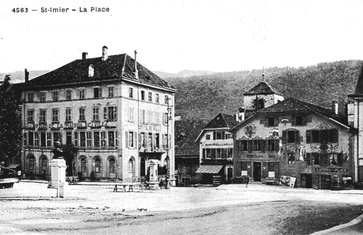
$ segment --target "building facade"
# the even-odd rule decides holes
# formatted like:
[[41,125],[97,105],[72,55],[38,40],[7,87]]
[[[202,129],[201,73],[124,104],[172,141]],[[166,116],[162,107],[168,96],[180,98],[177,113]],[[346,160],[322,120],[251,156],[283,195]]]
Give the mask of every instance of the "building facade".
[[109,56],[107,47],[102,47],[102,57],[88,59],[86,53],[82,53],[82,59],[74,61],[48,73],[26,82],[22,85],[23,112],[22,116],[23,136],[22,161],[24,174],[38,176],[49,176],[50,172],[49,163],[53,156],[54,143],[59,140],[67,165],[67,175],[76,175],[85,180],[112,180],[135,181],[147,176],[150,159],[158,161],[159,173],[174,178],[174,106],[174,96],[176,89],[137,62],[136,57],[132,58],[126,54],[114,55]]
[[354,179],[354,156],[353,145],[356,133],[356,129],[348,125],[346,119],[338,114],[335,102],[332,110],[313,105],[293,98],[289,98],[271,106],[260,110],[232,129],[234,136],[234,166],[237,177],[247,175],[251,177],[253,181],[270,182],[286,181],[291,186],[324,189],[350,187]]

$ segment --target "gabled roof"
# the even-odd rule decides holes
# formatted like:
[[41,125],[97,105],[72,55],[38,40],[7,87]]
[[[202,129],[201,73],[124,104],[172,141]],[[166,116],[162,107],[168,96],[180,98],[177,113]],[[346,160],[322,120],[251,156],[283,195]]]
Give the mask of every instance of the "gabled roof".
[[[137,63],[139,81],[134,74],[134,66],[135,60],[126,54],[120,54],[118,55],[112,55],[108,56],[107,60],[103,61],[101,57],[76,60],[61,67],[31,80],[22,85],[26,88],[31,88],[62,85],[104,81],[117,79],[119,80],[124,79],[137,82],[143,84],[154,85],[163,88],[176,89],[139,63]],[[89,78],[88,73],[90,65],[92,65],[94,69],[94,76]]]
[[359,97],[359,96],[363,97],[363,67],[362,67],[358,80],[355,91],[356,92],[352,95],[348,95],[351,97]]
[[200,138],[207,129],[211,129],[224,128],[228,129],[228,130],[236,126],[239,122],[235,120],[235,117],[231,115],[227,114],[220,113],[206,125],[200,133],[196,139],[196,142],[198,142]]
[[275,90],[265,81],[259,83],[248,91],[243,94],[246,95],[253,95],[270,94],[274,94],[281,95],[280,93]]
[[213,128],[223,128],[223,127],[227,128],[231,128],[237,125],[238,123],[232,115],[227,114],[219,113],[216,117],[209,122],[204,128],[204,129]]
[[244,121],[230,131],[235,131],[239,129],[239,127],[244,125],[246,122],[248,120],[259,115],[263,114],[284,113],[282,114],[291,113],[296,113],[294,114],[303,113],[314,113],[320,116],[322,116],[338,124],[347,128],[353,128],[348,125],[346,119],[340,115],[337,115],[332,112],[331,109],[328,109],[315,105],[293,98],[289,98],[284,100],[266,108],[260,110],[254,115]]

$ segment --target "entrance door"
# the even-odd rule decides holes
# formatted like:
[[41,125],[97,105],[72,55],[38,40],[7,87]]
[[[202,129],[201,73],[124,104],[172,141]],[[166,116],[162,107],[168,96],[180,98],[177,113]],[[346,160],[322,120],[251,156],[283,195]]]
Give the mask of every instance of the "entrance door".
[[321,175],[320,179],[321,177],[320,185],[321,183],[321,189],[331,189],[331,176],[329,175]]
[[253,180],[256,181],[260,182],[261,180],[261,162],[253,162]]
[[228,169],[227,167],[227,182],[229,183],[233,177],[233,168],[229,167]]
[[301,174],[301,187],[304,188],[312,188],[312,174]]

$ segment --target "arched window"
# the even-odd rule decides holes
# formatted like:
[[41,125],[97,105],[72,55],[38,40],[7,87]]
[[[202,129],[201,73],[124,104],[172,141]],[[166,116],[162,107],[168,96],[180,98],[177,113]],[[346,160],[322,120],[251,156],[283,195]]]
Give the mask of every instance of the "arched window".
[[95,172],[97,173],[101,172],[101,162],[100,158],[97,157],[95,160]]
[[48,161],[47,157],[43,155],[42,157],[41,155],[40,169],[40,173],[43,174],[47,174],[48,172]]
[[129,174],[133,174],[134,170],[134,162],[133,158],[130,158],[128,168]]
[[109,172],[111,173],[115,173],[116,163],[115,164],[115,160],[112,156],[109,160]]
[[87,171],[87,163],[86,158],[83,157],[81,160],[81,171],[82,173],[86,173]]
[[34,155],[30,155],[29,154],[28,159],[29,172],[35,172],[35,162],[36,160]]

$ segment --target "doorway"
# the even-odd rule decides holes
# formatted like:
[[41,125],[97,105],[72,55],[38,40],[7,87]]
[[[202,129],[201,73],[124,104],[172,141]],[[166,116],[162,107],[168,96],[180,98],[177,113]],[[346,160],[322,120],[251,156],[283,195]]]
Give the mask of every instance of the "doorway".
[[301,187],[304,188],[312,188],[312,174],[301,174]]
[[253,162],[253,180],[259,182],[261,182],[261,162]]
[[320,178],[321,180],[320,181],[321,189],[331,189],[331,176],[329,175],[321,175]]
[[233,178],[233,168],[232,167],[228,167],[227,170],[227,182],[230,183],[232,178]]

